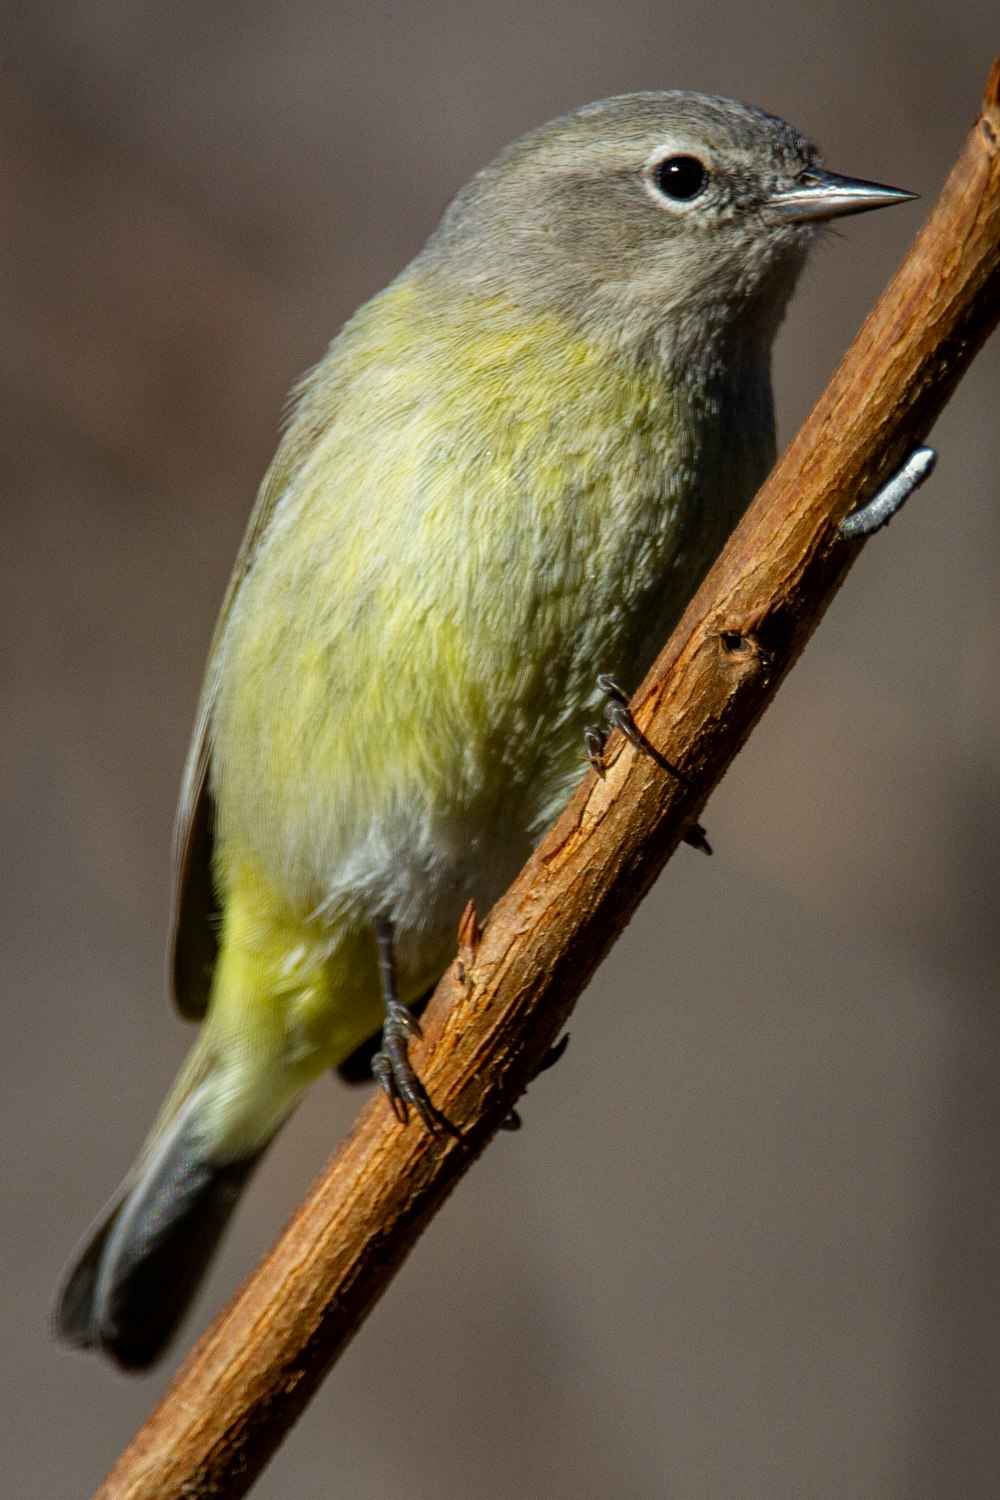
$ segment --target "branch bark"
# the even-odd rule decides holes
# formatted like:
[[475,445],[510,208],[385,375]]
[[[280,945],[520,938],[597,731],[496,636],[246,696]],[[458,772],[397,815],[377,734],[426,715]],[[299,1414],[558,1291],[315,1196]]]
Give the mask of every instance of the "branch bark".
[[415,1058],[432,1097],[464,1133],[461,1142],[398,1126],[382,1098],[373,1099],[271,1252],[199,1342],[152,1415],[97,1492],[100,1500],[165,1500],[176,1495],[243,1496],[452,1187],[488,1142],[536,1072],[584,986],[717,784],[817,625],[862,544],[835,539],[839,520],[877,488],[928,430],[1000,315],[1000,57],[990,75],[983,107],[925,228],[846,355],[820,401],[743,519],[637,695],[636,722],[687,779],[678,783],[615,737],[606,780],[590,775],[480,932],[471,910],[459,930],[459,957],[438,985]]

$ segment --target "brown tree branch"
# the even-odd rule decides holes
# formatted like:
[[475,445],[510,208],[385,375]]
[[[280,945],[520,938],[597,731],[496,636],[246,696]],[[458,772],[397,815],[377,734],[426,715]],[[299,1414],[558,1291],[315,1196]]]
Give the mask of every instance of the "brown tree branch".
[[417,1060],[431,1095],[464,1132],[462,1143],[399,1127],[382,1098],[373,1099],[273,1250],[200,1341],[153,1414],[98,1491],[101,1500],[244,1495],[444,1198],[497,1128],[534,1075],[579,994],[746,738],[815,627],[860,547],[836,540],[837,525],[923,438],[1000,314],[1000,58],[990,76],[982,110],[925,228],[839,367],[822,398],[736,531],[637,696],[635,714],[643,731],[688,778],[680,784],[616,738],[606,780],[590,775],[480,933],[472,913],[462,922],[458,959],[438,986]]

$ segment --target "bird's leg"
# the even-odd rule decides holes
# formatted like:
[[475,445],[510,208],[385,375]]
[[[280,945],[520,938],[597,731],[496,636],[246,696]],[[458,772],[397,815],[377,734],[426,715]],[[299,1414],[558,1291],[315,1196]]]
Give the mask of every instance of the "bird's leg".
[[[637,726],[628,705],[628,695],[615,678],[608,674],[600,674],[597,679],[598,688],[605,696],[605,716],[608,726],[606,730],[594,725],[585,725],[584,734],[586,758],[600,778],[604,778],[606,770],[604,749],[608,733],[616,727],[636,750],[685,785],[689,783],[684,774],[657,750]],[[683,834],[683,841],[707,854],[712,853],[704,828],[696,823]]]
[[449,1133],[458,1136],[458,1132],[433,1104],[410,1063],[407,1050],[408,1039],[422,1036],[420,1023],[399,997],[393,946],[393,928],[390,918],[380,917],[374,922],[384,1006],[384,1019],[381,1048],[372,1058],[372,1074],[384,1091],[400,1123],[407,1124],[411,1105],[431,1134]]
[[849,515],[841,522],[837,533],[838,539],[849,540],[867,537],[884,527],[895,516],[912,493],[929,477],[937,461],[937,455],[934,449],[927,446],[918,446],[889,480],[883,485],[872,499]]

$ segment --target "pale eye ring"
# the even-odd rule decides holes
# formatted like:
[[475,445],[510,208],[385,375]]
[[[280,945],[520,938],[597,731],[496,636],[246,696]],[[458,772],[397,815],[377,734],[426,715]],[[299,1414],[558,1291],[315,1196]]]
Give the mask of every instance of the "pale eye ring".
[[705,189],[709,179],[709,174],[703,163],[695,156],[678,154],[667,157],[656,164],[652,171],[652,179],[658,191],[665,197],[678,202],[688,202],[699,196]]

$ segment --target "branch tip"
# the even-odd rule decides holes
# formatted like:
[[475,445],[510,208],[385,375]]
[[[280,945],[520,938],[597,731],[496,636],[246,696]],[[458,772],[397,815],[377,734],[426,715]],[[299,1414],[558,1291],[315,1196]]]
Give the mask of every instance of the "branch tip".
[[989,115],[1000,116],[1000,53],[994,59],[985,88],[983,100],[983,116]]
[[463,966],[467,966],[474,961],[482,940],[482,930],[480,926],[474,901],[470,899],[460,920],[458,931],[458,953]]

